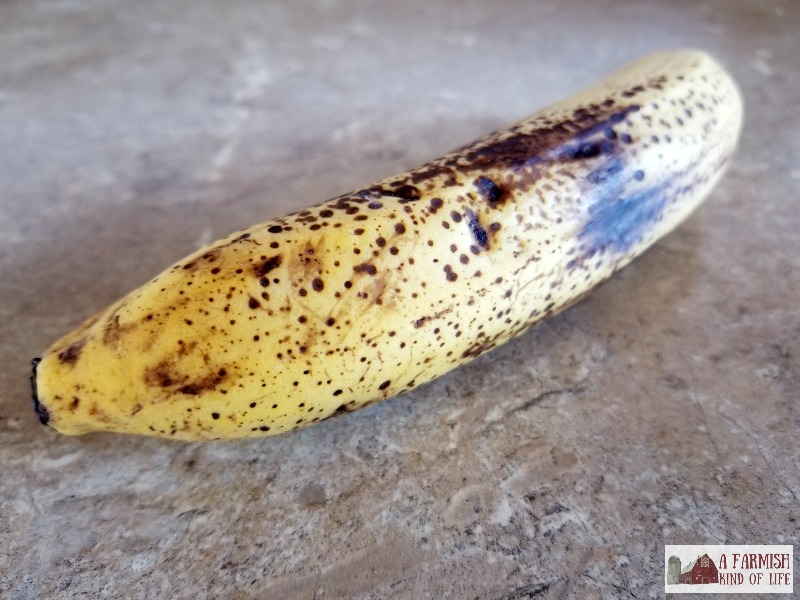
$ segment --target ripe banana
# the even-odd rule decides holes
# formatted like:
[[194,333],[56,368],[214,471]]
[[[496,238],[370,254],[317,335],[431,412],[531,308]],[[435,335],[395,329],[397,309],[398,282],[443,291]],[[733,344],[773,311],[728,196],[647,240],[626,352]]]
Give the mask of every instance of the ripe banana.
[[674,228],[703,200],[722,173],[738,140],[742,117],[741,98],[733,81],[710,57],[698,51],[673,51],[645,57],[584,92],[421,167],[319,205],[230,235],[189,256],[91,319],[52,346],[34,364],[32,380],[35,408],[41,421],[68,435],[103,430],[191,440],[228,439],[283,433],[415,388],[511,339],[544,318],[566,308]]

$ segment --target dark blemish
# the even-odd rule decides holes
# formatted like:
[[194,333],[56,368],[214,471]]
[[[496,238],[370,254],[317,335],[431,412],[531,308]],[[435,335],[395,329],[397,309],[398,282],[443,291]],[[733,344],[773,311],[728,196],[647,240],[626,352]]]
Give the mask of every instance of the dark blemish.
[[276,234],[276,233],[280,233],[284,230],[283,229],[280,225],[273,225],[268,228],[268,232]]
[[456,281],[458,277],[457,274],[452,271],[452,267],[450,265],[446,265],[443,269],[446,275],[446,279],[449,281]]
[[[411,173],[411,177],[410,178],[413,183],[418,183],[450,172],[450,168],[440,165],[435,164],[431,165],[428,165]],[[452,174],[450,178],[452,179]]]
[[261,277],[265,277],[269,273],[281,265],[282,259],[281,255],[276,255],[267,259],[259,265],[256,265],[255,269],[257,276]]
[[307,291],[303,288],[300,288],[298,292],[301,297],[305,297],[307,295]]
[[333,317],[329,317],[325,322],[327,326],[332,326],[335,324],[335,320]]
[[74,364],[76,363],[87,340],[85,337],[72,343],[58,354],[59,361],[66,364]]
[[263,425],[259,427],[259,430],[263,432],[266,432],[270,430],[270,427],[268,426]]
[[354,272],[365,272],[370,275],[375,275],[377,272],[377,268],[373,265],[369,263],[363,263],[354,266],[353,269]]
[[183,267],[184,270],[187,270],[193,268],[195,265],[195,263],[191,262],[186,264]]
[[443,200],[437,197],[430,200],[429,204],[429,208],[432,214],[435,214],[443,205]]
[[251,297],[250,296],[248,304],[249,308],[254,309],[256,309],[261,308],[261,304],[255,298]]
[[466,264],[469,262],[469,258],[467,255],[463,254],[462,253],[459,257],[459,259],[462,264]]
[[213,267],[210,272],[215,275],[219,273],[221,269],[218,267]]
[[301,317],[298,317],[298,322],[301,323],[301,324],[306,322],[307,321],[307,317],[303,316],[299,316]]
[[106,324],[103,335],[103,343],[106,345],[111,345],[118,342],[122,333],[134,327],[133,325],[120,326],[120,319],[118,314],[114,314],[112,318]]
[[49,412],[45,406],[39,401],[37,385],[37,370],[38,366],[41,361],[41,358],[34,358],[31,362],[32,370],[30,379],[32,394],[32,401],[34,410],[38,417],[41,424],[46,425],[48,424],[50,417]]
[[479,218],[470,208],[466,208],[465,213],[470,231],[478,244],[485,249],[488,249],[488,234],[481,224]]
[[312,286],[313,290],[319,292],[323,290],[324,288],[324,283],[321,279],[317,278],[316,278],[312,280]]
[[478,341],[474,343],[463,352],[462,358],[476,358],[485,352],[493,348],[494,346],[494,342],[489,340],[484,340],[482,341]]
[[397,234],[401,234],[405,233],[406,229],[405,225],[401,222],[399,222],[395,224],[394,228]]
[[624,167],[623,161],[618,156],[610,156],[597,168],[588,174],[587,179],[594,184],[598,184],[610,181],[614,177],[622,172]]
[[[249,242],[260,246],[260,243],[256,241],[251,239],[251,233],[243,233],[231,241],[224,245],[227,246],[231,246],[238,243],[245,242]],[[216,260],[217,256],[214,254],[212,258],[208,258],[211,253],[206,254],[202,258],[206,258],[210,261]]]
[[397,255],[399,252],[398,248],[395,247],[391,247],[389,251],[390,251],[390,254],[395,255]]
[[388,381],[385,381],[379,386],[379,390],[385,390],[390,384],[391,383],[390,380],[386,380]]
[[488,177],[481,175],[474,182],[474,183],[485,200],[492,204],[499,202],[502,198],[504,193],[503,189]]
[[620,135],[620,140],[624,143],[628,144],[632,143],[632,137],[628,134],[624,133]]
[[269,286],[269,282],[268,278],[264,277],[263,277],[259,279],[259,284],[263,287],[267,287]]
[[358,228],[353,231],[354,235],[361,235],[364,233],[364,229],[362,228]]
[[570,159],[579,160],[594,158],[602,154],[613,151],[614,146],[611,141],[589,141],[577,145],[569,146],[565,149],[565,156]]
[[344,284],[343,284],[346,289],[350,289],[352,286],[352,282],[348,281],[345,281]]
[[501,226],[499,222],[492,222],[489,227],[489,231],[495,233],[500,230]]
[[370,209],[379,209],[383,207],[383,204],[379,202],[371,202],[366,206]]
[[211,415],[214,420],[218,420],[220,418],[220,414],[216,412],[213,412]]
[[[330,418],[340,416],[349,412],[351,412],[349,408],[344,404],[341,404],[330,416]],[[341,389],[336,391],[341,392]],[[334,393],[334,395],[339,395],[335,393]]]
[[[491,137],[489,141],[483,140],[463,150],[446,163],[462,172],[481,171],[490,168],[504,167],[516,170],[570,157],[565,147],[569,145],[572,153],[577,158],[603,151],[607,148],[600,142],[582,149],[580,144],[569,144],[575,138],[586,140],[589,136],[600,134],[612,123],[624,120],[627,114],[639,110],[639,106],[633,105],[617,111],[612,114],[608,105],[593,107],[591,111],[586,111],[580,115],[580,122],[566,119],[559,123],[543,125],[526,132],[514,133],[512,135]],[[526,186],[529,182],[524,178],[514,185]],[[536,171],[526,178],[536,178]]]
[[392,184],[398,186],[392,191],[383,190],[383,194],[387,196],[395,196],[407,201],[414,201],[420,198],[420,190],[414,186],[406,184],[396,185],[398,184]]
[[333,216],[333,211],[329,209],[324,209],[319,212],[320,216],[324,218],[329,218]]
[[340,389],[338,389],[333,392],[333,396],[338,396],[342,394],[344,392]]
[[386,240],[382,237],[378,237],[376,240],[376,244],[380,247],[384,247],[386,244]]
[[144,380],[147,385],[153,387],[158,386],[164,388],[168,387],[176,383],[169,371],[169,366],[166,361],[162,361],[154,367],[146,370],[144,376]]
[[644,178],[644,172],[641,170],[636,170],[634,174],[634,179],[638,181],[642,181]]
[[463,219],[462,218],[461,214],[456,211],[451,211],[450,215],[453,221],[457,223],[461,221]]

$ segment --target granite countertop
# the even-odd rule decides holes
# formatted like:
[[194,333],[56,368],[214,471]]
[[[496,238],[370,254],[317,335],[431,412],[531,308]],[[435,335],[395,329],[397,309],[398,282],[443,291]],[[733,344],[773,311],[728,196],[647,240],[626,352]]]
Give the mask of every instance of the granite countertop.
[[[800,509],[800,107],[800,3],[789,0],[714,0],[702,3],[611,0],[363,3],[347,0],[288,3],[188,1],[11,0],[0,3],[0,485],[0,598],[658,598],[664,594],[664,543],[798,543]],[[240,442],[196,444],[101,434],[69,438],[39,425],[30,407],[29,361],[60,335],[196,247],[250,224],[309,205],[416,165],[534,111],[649,51],[686,46],[706,48],[733,72],[746,98],[746,125],[739,152],[720,186],[687,223],[577,306],[468,366],[414,392],[290,435]]]

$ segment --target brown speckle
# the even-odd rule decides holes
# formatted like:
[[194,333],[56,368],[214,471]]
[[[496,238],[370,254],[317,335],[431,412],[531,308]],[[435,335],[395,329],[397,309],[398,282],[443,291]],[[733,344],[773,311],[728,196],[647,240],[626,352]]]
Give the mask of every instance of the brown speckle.
[[59,361],[65,364],[75,364],[77,361],[86,342],[86,338],[82,338],[72,343],[58,354]]

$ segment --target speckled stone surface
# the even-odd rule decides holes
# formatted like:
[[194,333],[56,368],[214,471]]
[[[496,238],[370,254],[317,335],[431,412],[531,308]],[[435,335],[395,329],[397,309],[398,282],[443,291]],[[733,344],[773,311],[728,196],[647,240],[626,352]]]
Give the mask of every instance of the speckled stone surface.
[[[717,0],[709,2],[541,1],[359,3],[351,0],[294,3],[181,1],[8,1],[0,7],[0,598],[657,598],[663,596],[664,543],[798,543],[800,535],[800,170],[800,4],[787,0]],[[419,164],[538,109],[648,51],[683,46],[705,47],[732,70],[746,98],[746,127],[737,158],[713,196],[683,227],[571,310],[449,376],[401,397],[291,435],[246,442],[193,444],[99,434],[70,439],[38,425],[29,402],[29,361],[60,335],[199,245],[263,219],[295,210]]]

